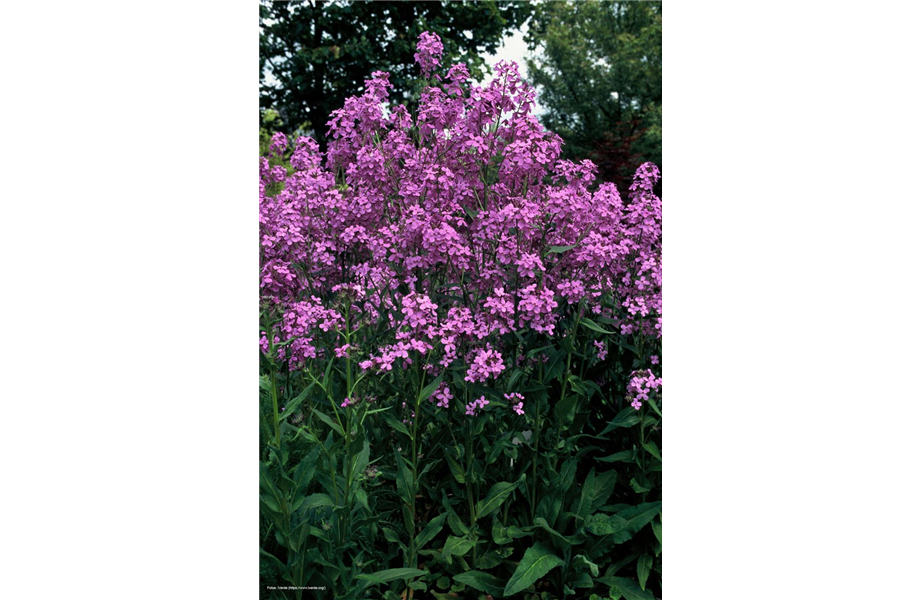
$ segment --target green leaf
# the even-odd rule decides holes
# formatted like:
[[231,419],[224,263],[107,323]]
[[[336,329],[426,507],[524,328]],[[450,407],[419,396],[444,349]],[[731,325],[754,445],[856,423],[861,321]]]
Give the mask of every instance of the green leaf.
[[293,531],[288,539],[288,546],[292,551],[297,552],[303,545],[309,536],[311,529],[309,522],[303,522]]
[[614,335],[615,332],[607,330],[602,327],[598,324],[592,320],[588,318],[582,318],[579,323],[592,330],[596,332],[610,335]]
[[521,561],[505,587],[502,595],[509,596],[528,588],[554,568],[563,564],[565,562],[540,543],[536,543],[531,548],[527,549]]
[[598,458],[598,461],[607,463],[632,460],[634,456],[632,450],[626,450],[610,455],[606,457]]
[[286,405],[284,412],[280,415],[279,420],[286,420],[299,406],[308,395],[315,384],[312,383],[304,389],[297,397]]
[[599,573],[599,566],[589,560],[583,555],[579,554],[574,557],[573,561],[573,565],[578,566],[587,566],[589,569],[593,577],[597,577]]
[[353,464],[352,473],[360,474],[364,472],[368,464],[370,449],[369,442],[365,440],[361,451],[353,457],[354,462]]
[[416,537],[416,548],[421,549],[437,535],[441,530],[447,517],[447,513],[442,513],[429,522],[423,531]]
[[645,442],[641,445],[653,456],[659,460],[663,460],[659,449],[656,443],[650,440],[651,441]]
[[329,390],[330,375],[335,362],[335,361],[330,359],[325,370],[322,383],[323,388],[328,392]]
[[453,508],[447,505],[448,524],[453,532],[458,535],[466,535],[470,533],[469,527],[461,520],[453,509]]
[[344,437],[344,432],[342,428],[327,415],[324,413],[313,408],[313,414],[340,435]]
[[646,483],[641,483],[635,477],[630,480],[630,485],[635,492],[639,494],[644,493],[650,491],[651,487]]
[[408,437],[412,437],[410,433],[403,423],[402,423],[397,419],[390,413],[387,413],[383,415],[384,420],[394,429]]
[[496,576],[480,571],[473,570],[455,575],[453,579],[470,587],[477,590],[501,598],[504,586],[503,582]]
[[639,558],[637,565],[637,572],[640,586],[642,590],[645,590],[648,577],[650,573],[653,562],[653,558],[648,555],[644,555]]
[[637,560],[640,555],[639,553],[634,553],[623,556],[623,557],[607,566],[604,578],[616,575],[622,567]]
[[566,349],[559,349],[551,356],[547,363],[543,378],[543,383],[547,383],[559,376],[564,372],[566,364],[565,358],[567,354]]
[[579,535],[571,536],[565,536],[552,529],[543,517],[537,517],[534,521],[535,526],[539,527],[545,530],[558,540],[567,546],[577,545],[585,541],[584,537]]
[[450,467],[450,473],[458,483],[466,483],[466,476],[463,472],[463,469],[457,461],[453,459],[453,457],[448,454],[444,456],[447,460],[447,466]]
[[628,524],[627,520],[617,515],[595,514],[588,516],[585,521],[584,528],[591,534],[600,536],[614,534],[627,528]]
[[617,476],[617,471],[610,470],[597,475],[594,492],[594,494],[591,499],[590,512],[596,511],[600,506],[604,505],[613,493]]
[[601,437],[607,433],[617,428],[628,427],[638,424],[640,420],[634,408],[628,407],[620,412],[614,419],[610,421],[603,431],[598,435]]
[[590,514],[590,509],[591,499],[593,496],[596,476],[594,468],[591,468],[581,489],[581,493],[579,497],[578,503],[575,507],[574,514],[583,518]]
[[419,402],[423,402],[428,399],[435,390],[440,384],[444,377],[444,373],[441,373],[438,377],[426,386],[420,393],[419,398]]
[[464,556],[472,549],[475,544],[473,541],[466,538],[461,538],[449,535],[442,550],[442,555],[446,560],[448,564],[452,563],[451,556]]
[[544,346],[533,349],[527,352],[527,358],[534,358],[539,354],[547,350],[551,350],[553,348],[552,344],[547,346]]
[[476,506],[476,516],[478,520],[490,514],[500,506],[508,497],[516,487],[516,483],[502,482],[498,482],[491,487],[485,499],[478,502]]
[[[572,582],[573,588],[592,588],[594,585],[592,577],[585,571],[579,571]],[[592,595],[591,598],[597,597],[596,595]]]
[[314,476],[316,464],[319,453],[319,447],[315,447],[307,456],[303,458],[295,470],[293,479],[295,484],[294,493],[298,494],[304,491],[311,482]]
[[610,586],[622,594],[625,600],[655,600],[653,595],[641,589],[639,585],[634,581],[630,579],[619,577],[604,577],[597,580]]
[[289,568],[279,559],[273,555],[260,548],[260,555],[270,560],[277,567],[282,575],[289,574]]
[[558,477],[555,482],[558,487],[557,489],[563,494],[568,491],[574,481],[577,468],[577,461],[573,459],[569,459],[563,463]]
[[529,533],[516,526],[503,526],[498,518],[493,518],[492,537],[495,543],[500,545],[507,544],[516,539],[529,536]]
[[645,503],[618,511],[617,515],[627,521],[627,526],[614,535],[614,540],[618,543],[622,543],[633,537],[638,531],[652,520],[661,510],[661,501]]
[[[270,380],[268,375],[261,375],[259,381],[260,388],[269,391],[271,390]],[[270,556],[272,555],[267,555]]]
[[497,439],[492,442],[492,446],[488,449],[488,453],[484,463],[488,466],[492,464],[500,457],[503,450],[507,447],[513,447],[506,439]]
[[413,476],[401,454],[397,451],[393,451],[396,457],[396,474],[397,490],[401,498],[406,505],[411,505],[415,492]]
[[576,245],[558,246],[552,246],[549,248],[548,253],[562,253],[575,248],[577,244]]
[[554,409],[554,413],[559,423],[563,430],[568,429],[571,425],[573,421],[578,401],[578,396],[569,396],[556,403]]
[[370,574],[357,574],[357,579],[368,581],[374,584],[379,584],[400,579],[408,579],[428,574],[427,572],[419,569],[407,568],[397,568],[380,571]]
[[[480,570],[486,570],[491,569],[501,564],[503,556],[498,552],[502,549],[496,549],[478,557],[476,564]],[[506,550],[511,551],[511,547]]]
[[395,543],[402,544],[397,533],[391,529],[386,527],[381,527],[381,530],[386,540],[391,543]]
[[306,497],[302,506],[307,509],[327,506],[331,507],[335,505],[332,499],[328,494],[321,493],[317,493]]

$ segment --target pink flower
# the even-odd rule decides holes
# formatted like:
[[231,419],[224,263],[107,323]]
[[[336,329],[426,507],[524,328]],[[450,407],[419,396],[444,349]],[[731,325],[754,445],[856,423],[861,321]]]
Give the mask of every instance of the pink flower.
[[637,410],[642,406],[642,401],[648,401],[651,392],[661,387],[662,382],[661,378],[655,376],[649,368],[641,371],[634,371],[631,375],[627,388],[627,398],[631,400],[631,406]]
[[483,395],[480,398],[466,405],[466,415],[472,416],[476,416],[480,410],[490,403]]
[[501,373],[505,368],[501,354],[487,345],[487,348],[474,350],[474,359],[468,370],[465,380],[472,382],[482,382]]
[[450,401],[453,397],[446,383],[441,383],[438,388],[434,391],[429,399],[430,402],[437,401],[437,406],[445,409],[449,408]]
[[440,64],[440,58],[443,52],[443,47],[439,35],[426,32],[421,33],[417,47],[418,51],[414,57],[415,61],[421,66],[422,72],[424,77],[429,77],[437,66]]
[[595,340],[593,343],[597,350],[597,354],[598,360],[603,361],[607,355],[607,351],[606,344]]

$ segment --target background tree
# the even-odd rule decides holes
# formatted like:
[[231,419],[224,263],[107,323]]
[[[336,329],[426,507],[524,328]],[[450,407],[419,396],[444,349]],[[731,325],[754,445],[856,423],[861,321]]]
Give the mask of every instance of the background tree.
[[539,88],[539,100],[547,111],[541,118],[545,126],[559,134],[565,142],[564,155],[572,159],[589,158],[599,165],[599,177],[605,181],[613,181],[622,192],[627,188],[636,169],[642,162],[651,161],[661,167],[661,117],[662,93],[661,76],[662,6],[656,2],[593,2],[546,2],[536,6],[526,39],[535,56],[527,59],[529,80]]
[[[313,129],[324,151],[326,124],[332,111],[342,106],[346,98],[359,92],[365,79],[375,70],[388,70],[396,90],[408,90],[417,73],[413,59],[419,34],[426,30],[440,35],[444,45],[444,62],[465,61],[473,78],[482,79],[486,69],[482,54],[496,52],[506,31],[520,27],[532,10],[530,3],[489,1],[415,2],[311,1],[287,2],[263,0],[260,6],[260,106],[262,110],[275,109],[280,115],[273,122],[273,128],[290,133],[298,129]],[[407,100],[398,96],[395,101]]]

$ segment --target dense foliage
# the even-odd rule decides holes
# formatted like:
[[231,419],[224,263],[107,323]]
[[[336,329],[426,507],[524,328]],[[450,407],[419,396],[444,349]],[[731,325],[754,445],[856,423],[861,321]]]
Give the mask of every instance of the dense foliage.
[[542,118],[544,124],[564,139],[566,157],[590,157],[598,166],[600,179],[628,186],[636,167],[649,160],[661,166],[662,74],[662,8],[660,2],[547,2],[538,4],[529,25],[527,40],[532,50],[540,49],[528,61],[528,76],[541,92],[539,98],[547,113]]
[[409,93],[414,75],[413,57],[417,35],[426,30],[440,34],[445,40],[445,56],[465,62],[473,76],[479,80],[484,73],[483,53],[494,53],[507,31],[520,25],[532,11],[528,3],[500,1],[461,2],[351,1],[294,1],[262,0],[260,7],[260,84],[262,109],[277,109],[282,119],[274,123],[275,130],[292,132],[298,129],[313,129],[322,150],[326,149],[325,126],[331,111],[342,106],[346,98],[359,92],[364,81],[375,70],[387,69],[400,94]]
[[274,136],[260,170],[261,324],[260,480],[262,585],[264,597],[301,597],[304,588],[323,587],[317,598],[655,598],[661,591],[661,202],[652,190],[660,175],[653,163],[639,167],[625,200],[613,184],[596,185],[594,164],[561,160],[562,143],[530,114],[535,92],[521,80],[516,64],[500,63],[490,84],[473,86],[465,64],[443,68],[440,37],[423,32],[416,53],[423,84],[417,111],[390,101],[390,74],[375,71],[361,96],[349,98],[331,117],[328,153],[312,139]]

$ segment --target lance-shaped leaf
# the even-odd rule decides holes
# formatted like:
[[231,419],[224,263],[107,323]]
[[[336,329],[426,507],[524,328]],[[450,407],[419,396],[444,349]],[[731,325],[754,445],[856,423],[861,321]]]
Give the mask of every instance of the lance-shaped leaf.
[[317,493],[306,497],[302,505],[304,508],[308,509],[320,507],[330,507],[335,505],[332,499],[329,495],[322,493]]
[[612,587],[612,591],[618,591],[625,600],[655,600],[655,597],[650,593],[641,589],[641,587],[633,580],[621,577],[609,577],[603,577],[596,580]]
[[407,568],[395,568],[376,572],[369,574],[357,574],[357,579],[368,581],[374,584],[379,584],[400,579],[409,579],[427,574],[427,572],[419,569]]
[[500,579],[493,575],[480,571],[473,570],[458,574],[453,577],[454,581],[464,584],[474,589],[492,595],[490,596],[501,598],[504,586],[504,584]]
[[567,536],[563,535],[551,528],[545,519],[541,517],[537,517],[534,522],[535,525],[543,529],[549,533],[559,541],[568,546],[577,545],[583,543],[586,539],[582,536],[577,534],[573,536]]
[[532,548],[527,549],[520,563],[505,587],[502,595],[509,596],[526,589],[536,582],[554,568],[565,562],[540,543],[536,543]]
[[313,414],[340,435],[344,437],[344,432],[340,425],[332,420],[329,416],[322,412],[314,409]]
[[604,430],[600,433],[598,437],[603,437],[609,432],[617,428],[631,427],[639,423],[639,418],[636,414],[636,410],[630,407],[628,407],[617,414],[615,418],[608,423]]
[[592,320],[588,318],[581,318],[580,324],[596,332],[610,335],[614,335],[615,332],[605,329],[598,324]]
[[421,549],[437,535],[441,530],[447,517],[447,513],[443,513],[431,520],[422,532],[416,537],[416,548]]
[[438,377],[423,388],[419,396],[419,401],[423,402],[428,399],[435,390],[440,384],[444,376],[444,372],[438,376]]
[[485,499],[479,501],[476,506],[476,514],[478,520],[490,514],[497,509],[508,497],[516,487],[516,483],[502,482],[498,482],[492,486]]
[[614,534],[614,539],[616,543],[622,543],[630,539],[643,527],[651,521],[656,515],[660,513],[662,504],[660,500],[656,502],[645,503],[618,511],[617,516],[626,520],[627,523],[625,527]]
[[624,451],[618,452],[608,456],[596,459],[600,462],[611,463],[609,462],[628,461],[635,459],[635,450],[626,450]]
[[476,543],[466,538],[461,538],[449,535],[442,550],[442,555],[448,564],[452,564],[452,556],[463,556],[469,552]]
[[405,461],[399,452],[395,452],[396,460],[396,476],[397,490],[401,498],[407,505],[410,504],[415,493],[413,476]]
[[446,455],[445,457],[452,475],[456,481],[460,484],[464,484],[466,480],[464,472],[462,468],[457,461],[450,456],[451,455]]
[[647,580],[649,576],[653,562],[653,558],[648,555],[644,555],[639,558],[637,565],[637,573],[639,580],[639,584],[642,589],[645,590]]

